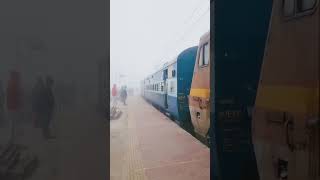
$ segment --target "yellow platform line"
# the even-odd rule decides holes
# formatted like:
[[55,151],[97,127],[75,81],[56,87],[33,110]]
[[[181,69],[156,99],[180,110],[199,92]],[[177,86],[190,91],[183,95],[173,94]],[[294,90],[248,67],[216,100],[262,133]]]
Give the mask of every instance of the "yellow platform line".
[[[144,171],[139,150],[139,145],[137,135],[136,133],[135,122],[132,120],[136,118],[130,118],[130,121],[127,121],[128,125],[128,129],[127,130],[129,131],[128,136],[128,144],[127,151],[125,155],[125,156],[124,173],[125,180],[146,180],[145,171]],[[133,114],[128,115],[132,117]]]

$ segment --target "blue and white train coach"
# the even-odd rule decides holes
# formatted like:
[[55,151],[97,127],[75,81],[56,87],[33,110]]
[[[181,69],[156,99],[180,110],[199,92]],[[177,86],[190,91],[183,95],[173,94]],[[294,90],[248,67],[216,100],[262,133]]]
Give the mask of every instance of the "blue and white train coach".
[[197,47],[196,46],[187,49],[180,53],[177,58],[170,62],[164,65],[161,69],[154,73],[149,76],[142,81],[143,90],[142,96],[149,102],[155,106],[162,111],[170,114],[171,117],[182,127],[188,130],[192,131],[192,127],[188,103],[188,96],[190,92],[191,84],[194,68],[195,61],[197,52]]

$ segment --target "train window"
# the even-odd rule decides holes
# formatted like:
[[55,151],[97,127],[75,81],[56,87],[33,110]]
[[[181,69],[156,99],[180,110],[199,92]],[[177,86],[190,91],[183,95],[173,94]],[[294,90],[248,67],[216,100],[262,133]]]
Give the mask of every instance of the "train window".
[[204,65],[208,65],[209,63],[209,52],[210,48],[209,47],[209,43],[206,43],[204,46],[204,53],[203,51],[204,55],[204,57],[203,55],[204,59],[203,62],[204,60]]
[[283,13],[285,17],[296,17],[302,14],[303,16],[304,12],[309,11],[313,9],[314,9],[317,0],[283,0]]
[[305,11],[310,10],[315,6],[316,0],[297,0],[297,11],[300,12],[301,12]]
[[295,0],[283,0],[283,10],[284,16],[292,16],[294,15],[295,7]]
[[168,78],[168,69],[164,70],[162,74],[163,76],[163,80],[164,80]]
[[202,54],[203,48],[201,47],[199,52],[199,56],[198,63],[200,67],[203,66],[203,52]]
[[163,87],[163,82],[161,82],[161,90],[163,93],[164,85]]
[[172,70],[172,77],[175,77],[176,71],[174,70]]
[[199,54],[200,52],[199,56],[199,60],[198,63],[200,67],[205,66],[209,64],[209,50],[210,52],[209,44],[207,43],[203,45],[200,49]]

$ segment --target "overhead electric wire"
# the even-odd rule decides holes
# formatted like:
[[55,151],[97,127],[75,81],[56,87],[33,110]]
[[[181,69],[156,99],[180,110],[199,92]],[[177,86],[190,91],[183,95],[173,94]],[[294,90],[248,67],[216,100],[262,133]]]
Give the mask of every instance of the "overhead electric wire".
[[203,13],[198,17],[196,21],[195,21],[187,28],[185,28],[185,30],[180,37],[175,40],[172,44],[174,44],[175,47],[177,47],[180,42],[185,39],[186,35],[191,32],[194,28],[195,27],[194,25],[198,23],[202,18],[205,15],[209,12],[210,12],[209,9],[210,11],[210,6],[209,6],[204,13]]
[[[176,47],[178,43],[179,43],[184,39],[186,34],[192,30],[194,29],[194,25],[199,22],[204,15],[209,12],[210,8],[210,2],[208,3],[209,5],[209,7],[199,16],[198,17],[194,22],[190,21],[190,20],[194,19],[195,15],[199,15],[199,10],[203,9],[202,6],[204,1],[200,1],[197,5],[196,3],[196,7],[184,22],[183,25],[183,26],[188,25],[182,29],[186,29],[185,30],[183,33],[179,33],[182,31],[178,31],[173,37],[175,37],[179,36],[179,38],[174,38],[174,40],[168,40],[170,41],[163,46],[168,47],[170,47],[165,50],[164,57],[161,59],[160,60],[161,63],[159,64],[163,64],[171,60],[166,59],[166,57],[165,57],[168,53],[169,50],[170,52],[171,47]],[[191,22],[193,22],[189,25],[187,24]]]
[[185,20],[183,24],[186,24],[191,21],[188,21],[193,18],[193,17],[197,11],[198,10],[200,9],[198,8],[202,7],[200,5],[204,2],[200,1],[196,6],[196,7],[190,16]]
[[[188,19],[187,17],[183,24],[183,26],[190,22],[190,19],[193,19],[194,16],[201,6],[204,1],[199,1],[199,2],[196,6],[196,7],[193,11],[189,17],[188,15]],[[178,32],[174,33],[174,37],[178,36],[180,33],[180,31],[176,31]],[[164,45],[171,44],[171,39],[169,42]]]
[[184,30],[184,32],[181,36],[176,42],[179,42],[185,38],[185,35],[189,32],[191,31],[189,30],[193,30],[195,26],[194,25],[200,21],[203,16],[209,12],[210,8],[209,6],[206,11],[193,23],[192,23],[188,29],[187,27],[185,32]]

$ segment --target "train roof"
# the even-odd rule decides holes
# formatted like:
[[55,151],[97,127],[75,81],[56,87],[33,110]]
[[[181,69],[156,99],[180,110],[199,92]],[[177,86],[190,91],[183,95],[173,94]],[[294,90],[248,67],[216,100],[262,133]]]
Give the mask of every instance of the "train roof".
[[206,33],[202,35],[200,39],[206,38],[210,37],[210,31],[206,32]]
[[[177,56],[172,60],[168,62],[164,63],[164,65],[159,69],[153,73],[149,75],[145,78],[144,79],[144,80],[147,79],[153,75],[159,72],[160,71],[161,71],[171,65],[177,62],[178,59],[181,54],[185,53],[194,48],[197,48],[197,46],[193,46],[191,47],[190,47],[184,50]],[[210,34],[209,32],[205,33],[210,35]]]
[[173,64],[177,61],[177,57],[172,60],[168,62],[164,63],[164,64],[161,68],[157,70],[153,73],[149,75],[144,79],[146,79],[152,76],[160,71],[161,71],[167,67]]
[[202,43],[210,40],[210,31],[207,32],[201,36],[200,41],[200,45]]
[[179,59],[179,57],[185,53],[186,53],[193,49],[197,49],[199,47],[197,46],[192,46],[194,47],[190,47],[184,50],[179,54],[177,59]]

